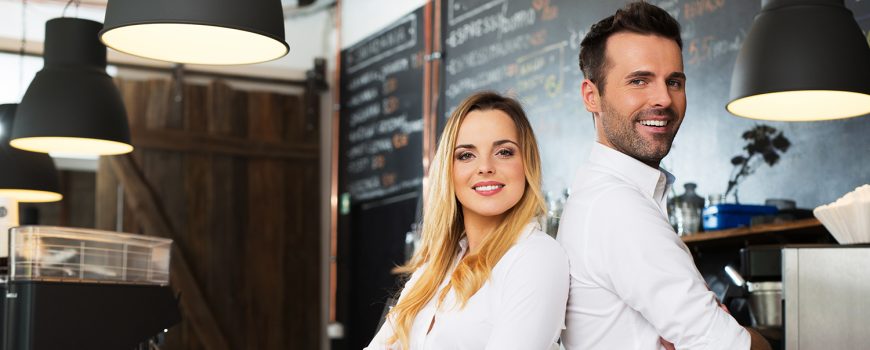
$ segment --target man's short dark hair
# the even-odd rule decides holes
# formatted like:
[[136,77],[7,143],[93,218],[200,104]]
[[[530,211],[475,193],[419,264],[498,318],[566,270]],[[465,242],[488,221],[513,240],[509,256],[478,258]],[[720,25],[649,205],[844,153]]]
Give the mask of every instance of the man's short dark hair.
[[659,7],[645,2],[640,1],[630,3],[620,9],[613,15],[604,19],[593,25],[581,43],[581,48],[579,56],[579,64],[584,76],[598,86],[599,93],[603,95],[607,66],[605,49],[607,40],[611,35],[620,32],[630,32],[640,34],[651,34],[674,40],[682,50],[682,42],[680,34],[680,25],[671,15]]

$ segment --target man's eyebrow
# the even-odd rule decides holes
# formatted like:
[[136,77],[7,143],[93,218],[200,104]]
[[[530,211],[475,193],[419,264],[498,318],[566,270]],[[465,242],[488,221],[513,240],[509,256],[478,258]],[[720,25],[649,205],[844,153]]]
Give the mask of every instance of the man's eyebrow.
[[686,75],[682,72],[674,72],[669,75],[669,78],[675,78],[679,79],[686,80]]
[[633,71],[626,75],[626,79],[636,78],[647,77],[651,77],[656,75],[652,72],[648,71]]

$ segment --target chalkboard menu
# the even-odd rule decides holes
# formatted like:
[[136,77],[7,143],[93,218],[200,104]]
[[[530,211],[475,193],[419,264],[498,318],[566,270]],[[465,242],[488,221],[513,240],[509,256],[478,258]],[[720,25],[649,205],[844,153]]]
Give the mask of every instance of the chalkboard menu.
[[[478,90],[493,90],[515,96],[523,103],[538,139],[542,158],[544,191],[556,196],[570,185],[576,168],[585,160],[595,139],[593,120],[580,99],[580,87],[583,77],[578,65],[579,45],[593,23],[612,14],[628,1],[522,0],[441,0],[442,58],[441,102],[438,123],[439,134],[447,117],[463,98]],[[687,114],[670,154],[663,162],[664,167],[676,174],[679,182],[696,181],[702,194],[723,193],[731,170],[730,159],[742,151],[744,144],[740,134],[760,122],[732,116],[724,108],[729,99],[730,81],[736,57],[756,15],[760,10],[761,0],[651,0],[654,4],[669,12],[682,26],[684,69],[687,76]],[[764,122],[784,131],[794,146],[776,167],[759,168],[758,180],[750,179],[741,186],[741,199],[756,203],[776,197],[797,199],[798,206],[811,207],[830,201],[870,180],[866,171],[870,166],[870,158],[855,162],[851,150],[870,150],[866,136],[870,131],[870,122],[866,116],[846,120],[810,123]],[[866,34],[870,28],[870,1],[845,0]],[[803,169],[836,169],[831,172],[805,173]],[[831,154],[833,148],[844,152]],[[763,182],[762,177],[777,179]]]
[[424,21],[422,8],[397,21],[373,36],[341,52],[341,74],[339,144],[339,189],[341,193],[349,193],[352,201],[363,201],[418,188],[422,182],[423,109],[424,59]]
[[568,185],[564,175],[572,172],[577,163],[573,158],[566,162],[560,159],[566,151],[582,148],[594,135],[591,117],[583,113],[578,86],[583,77],[577,65],[580,39],[593,20],[601,17],[615,9],[619,4],[607,2],[551,1],[503,1],[443,0],[441,22],[443,43],[442,106],[438,124],[439,135],[446,119],[461,100],[475,91],[492,90],[511,95],[523,103],[539,141],[544,169],[544,183],[553,185],[551,190],[555,191]]

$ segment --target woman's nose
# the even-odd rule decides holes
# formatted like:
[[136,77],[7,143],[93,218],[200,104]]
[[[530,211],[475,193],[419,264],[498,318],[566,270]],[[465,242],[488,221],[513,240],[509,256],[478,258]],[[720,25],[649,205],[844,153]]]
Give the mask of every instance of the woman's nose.
[[494,167],[492,166],[491,161],[487,160],[482,160],[484,161],[481,161],[478,169],[478,173],[481,174],[493,174],[495,171]]

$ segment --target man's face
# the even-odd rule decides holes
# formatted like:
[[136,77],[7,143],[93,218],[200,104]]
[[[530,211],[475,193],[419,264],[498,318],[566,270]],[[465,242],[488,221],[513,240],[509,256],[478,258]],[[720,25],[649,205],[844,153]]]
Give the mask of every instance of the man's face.
[[656,168],[669,151],[673,140],[678,130],[686,110],[685,79],[680,48],[674,41],[660,36],[621,32],[611,36],[606,43],[606,63],[605,94],[601,95],[599,89],[588,80],[584,81],[582,91],[587,110],[596,114],[595,121],[597,137],[599,142]]

